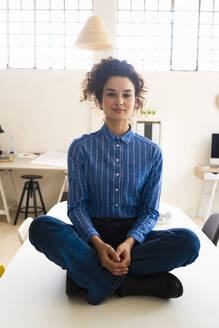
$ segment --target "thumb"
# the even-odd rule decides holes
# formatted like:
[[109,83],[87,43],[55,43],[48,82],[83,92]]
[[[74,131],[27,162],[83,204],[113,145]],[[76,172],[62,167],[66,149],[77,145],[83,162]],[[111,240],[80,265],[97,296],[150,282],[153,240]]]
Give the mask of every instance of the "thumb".
[[123,251],[122,249],[118,247],[116,250],[116,254],[120,257],[120,256]]
[[117,262],[121,262],[119,261],[121,260],[119,256],[114,250],[115,249],[110,248],[110,255],[111,255],[113,260]]

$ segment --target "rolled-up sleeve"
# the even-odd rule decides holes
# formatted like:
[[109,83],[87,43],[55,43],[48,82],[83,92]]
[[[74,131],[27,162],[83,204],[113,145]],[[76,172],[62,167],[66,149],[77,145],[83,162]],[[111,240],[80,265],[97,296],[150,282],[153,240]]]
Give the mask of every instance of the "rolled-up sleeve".
[[128,231],[127,237],[132,237],[140,243],[144,241],[148,233],[153,229],[156,224],[159,217],[159,206],[161,190],[162,180],[162,168],[163,164],[162,153],[160,147],[156,145],[156,149],[154,152],[151,170],[148,177],[143,189],[141,197],[140,208],[140,214],[135,223],[129,232]]
[[76,138],[72,143],[69,148],[68,155],[68,200],[67,204],[68,208],[68,216],[73,224],[76,228],[81,238],[87,243],[88,243],[92,236],[96,235],[100,236],[94,227],[88,214],[87,199],[88,201],[89,193],[88,186],[85,171],[85,159],[82,152],[80,141]]

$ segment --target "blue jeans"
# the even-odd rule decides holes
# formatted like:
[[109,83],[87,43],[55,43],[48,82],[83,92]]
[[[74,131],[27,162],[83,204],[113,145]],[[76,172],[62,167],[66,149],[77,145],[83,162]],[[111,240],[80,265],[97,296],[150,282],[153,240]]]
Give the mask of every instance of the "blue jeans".
[[[84,242],[78,234],[74,226],[47,215],[43,215],[34,219],[30,226],[29,233],[30,242],[34,245],[37,250],[45,254],[46,257],[67,271],[72,280],[78,285],[88,290],[88,294],[87,298],[88,302],[94,305],[100,304],[103,300],[112,295],[124,280],[126,276],[117,276],[112,274],[101,265],[97,252],[92,246]],[[179,228],[165,230],[151,231],[144,242],[133,247],[131,254],[131,263],[129,269],[129,274],[142,275],[146,275],[158,272],[170,271],[178,267],[185,266],[192,263],[197,257],[200,249],[200,243],[196,234],[189,229]],[[109,244],[115,248],[126,239],[126,235],[135,221],[135,218],[121,219],[103,219],[93,218],[92,221],[96,229],[100,234],[104,242]]]

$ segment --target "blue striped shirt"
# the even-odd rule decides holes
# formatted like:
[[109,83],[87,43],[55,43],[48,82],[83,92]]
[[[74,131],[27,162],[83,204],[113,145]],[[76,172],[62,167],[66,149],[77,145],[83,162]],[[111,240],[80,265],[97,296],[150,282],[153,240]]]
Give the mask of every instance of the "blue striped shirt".
[[132,128],[126,133],[120,136],[113,134],[104,123],[101,129],[88,135],[84,135],[74,140],[69,148],[68,155],[68,180],[69,184],[68,199],[68,215],[81,237],[85,242],[89,242],[90,238],[95,235],[101,237],[94,227],[90,218],[94,217],[101,218],[116,218],[114,219],[137,217],[136,221],[127,235],[127,237],[132,237],[140,243],[144,241],[148,233],[152,230],[156,223],[159,216],[158,212],[161,188],[162,164],[162,154],[159,146],[148,139],[133,132]]

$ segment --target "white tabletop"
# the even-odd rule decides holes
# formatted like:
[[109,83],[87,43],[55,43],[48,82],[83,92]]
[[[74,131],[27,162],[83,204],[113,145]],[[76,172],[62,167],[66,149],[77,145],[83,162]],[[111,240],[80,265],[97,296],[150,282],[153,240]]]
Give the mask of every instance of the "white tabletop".
[[[36,328],[61,327],[68,328],[72,327],[89,328],[132,328],[136,327],[171,328],[219,328],[219,254],[218,250],[199,229],[191,221],[179,208],[168,206],[172,213],[172,218],[169,222],[169,227],[175,226],[188,227],[197,233],[201,240],[201,248],[200,255],[194,264],[173,271],[181,280],[184,286],[184,294],[180,299],[164,300],[143,296],[132,296],[121,298],[113,295],[98,306],[93,306],[87,303],[84,297],[79,295],[69,299],[65,294],[65,281],[66,273],[33,248],[28,240],[24,243],[0,280],[0,318],[1,326],[5,328]],[[49,213],[67,221],[66,204],[63,202],[52,209]]]
[[59,170],[63,171],[67,170],[67,166],[66,168],[60,166],[52,165],[46,165],[32,164],[33,159],[27,158],[15,158],[14,157],[13,162],[8,162],[0,163],[0,170],[3,169],[26,169],[45,170]]

